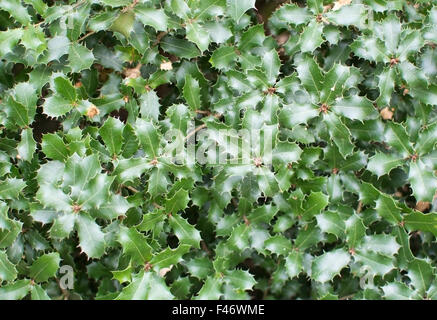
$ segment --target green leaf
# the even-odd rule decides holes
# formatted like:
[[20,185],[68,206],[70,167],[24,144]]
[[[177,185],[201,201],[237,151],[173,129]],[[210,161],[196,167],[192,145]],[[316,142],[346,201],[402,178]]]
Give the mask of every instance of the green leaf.
[[26,182],[21,179],[13,178],[9,178],[3,181],[0,181],[0,198],[3,199],[17,199],[21,191],[26,187]]
[[28,293],[31,287],[30,280],[26,279],[21,279],[23,280],[18,280],[10,284],[1,287],[0,290],[0,299],[3,300],[19,300],[24,298]]
[[121,244],[123,249],[123,253],[129,255],[132,260],[137,263],[142,264],[151,260],[152,256],[152,249],[143,235],[134,228],[120,227],[120,231],[117,239]]
[[119,154],[121,152],[123,140],[123,132],[124,126],[121,121],[117,119],[109,116],[103,125],[99,130],[99,133],[103,140],[110,154],[115,155]]
[[158,121],[158,118],[160,114],[159,108],[160,108],[159,98],[154,90],[150,90],[140,96],[140,110],[142,117],[147,117],[154,120],[154,121]]
[[182,260],[182,256],[187,253],[190,249],[190,245],[181,244],[183,245],[179,245],[176,249],[173,249],[167,248],[153,257],[150,262],[152,266],[160,269],[169,267],[177,264]]
[[46,115],[50,117],[59,117],[63,116],[69,112],[73,109],[73,104],[69,101],[60,96],[55,94],[45,99],[44,105],[43,106],[43,110]]
[[198,81],[191,76],[190,75],[186,75],[185,79],[185,83],[183,89],[183,95],[188,104],[193,111],[201,109],[200,87]]
[[196,44],[197,46],[201,51],[202,52],[208,49],[208,48],[210,41],[209,33],[199,24],[195,22],[192,22],[187,24],[186,35],[187,39]]
[[420,160],[413,161],[413,159],[410,163],[410,167],[408,179],[410,181],[413,194],[417,201],[432,201],[436,192],[437,188],[437,178],[429,168]]
[[141,5],[137,5],[134,10],[136,15],[141,22],[145,25],[152,26],[157,31],[167,31],[167,22],[168,18],[164,11],[161,9],[149,8]]
[[122,292],[116,297],[116,300],[168,300],[173,299],[173,296],[165,283],[163,278],[161,278],[154,273],[150,272],[146,272],[143,270],[136,274],[133,278],[131,283],[127,287],[123,288]]
[[59,267],[59,264],[61,260],[59,253],[55,252],[54,253],[50,253],[42,255],[38,259],[33,262],[30,268],[30,276],[34,281],[39,282],[45,282],[52,277],[54,277]]
[[332,113],[328,112],[327,114],[324,114],[323,118],[327,126],[332,138],[334,142],[337,146],[341,154],[344,158],[352,154],[355,145],[351,142],[350,138],[351,134],[349,130],[342,121],[341,119]]
[[210,61],[211,65],[215,68],[226,71],[232,68],[235,61],[238,55],[237,54],[234,47],[232,46],[223,46],[215,50],[211,56]]
[[24,129],[21,134],[21,140],[17,147],[18,153],[22,159],[29,162],[32,160],[34,153],[36,149],[36,143],[33,137],[33,133],[32,129],[28,128],[29,129]]
[[234,21],[238,23],[241,18],[246,11],[252,8],[255,8],[255,0],[226,0],[226,2],[227,10],[229,14],[234,20]]
[[311,272],[311,277],[315,280],[319,282],[324,283],[333,279],[337,275],[339,275],[340,271],[348,265],[350,261],[350,255],[346,250],[342,249],[337,249],[325,253],[315,258],[312,263]]
[[12,281],[16,279],[17,275],[17,271],[14,265],[10,261],[5,251],[0,251],[0,280],[3,281]]
[[69,58],[70,65],[72,72],[77,73],[81,71],[86,69],[90,69],[93,63],[95,58],[91,50],[81,45],[73,42],[69,49]]
[[45,154],[48,157],[54,160],[58,160],[62,161],[66,159],[68,157],[69,153],[67,147],[63,141],[59,136],[55,134],[49,133],[50,134],[45,134],[43,137],[41,147],[42,145],[42,150]]
[[179,238],[179,243],[183,244],[187,244],[192,246],[196,248],[200,248],[200,242],[201,238],[200,233],[194,226],[190,224],[184,219],[179,215],[175,213],[169,216],[169,222],[175,234]]
[[300,36],[299,42],[300,44],[300,48],[301,52],[312,52],[321,45],[324,41],[322,37],[323,29],[323,24],[318,22],[314,19],[307,25]]
[[405,162],[403,158],[396,155],[391,154],[387,153],[378,153],[369,159],[366,169],[380,177],[391,172],[391,170],[404,164]]
[[392,198],[381,194],[376,202],[376,204],[375,208],[378,214],[383,218],[389,222],[393,224],[396,224],[401,222],[402,221],[402,217],[400,213],[400,208],[396,206],[396,205]]
[[173,196],[173,197],[166,200],[165,207],[166,213],[171,214],[176,214],[180,211],[185,209],[190,199],[189,198],[188,191],[187,191],[183,189],[179,189]]
[[346,98],[343,98],[335,102],[332,107],[335,112],[347,118],[354,120],[364,120],[375,119],[379,116],[371,101],[363,97],[354,95]]
[[161,40],[160,44],[163,50],[170,53],[182,58],[190,59],[198,56],[200,53],[196,45],[186,40],[180,39],[175,37],[167,36]]
[[414,231],[418,230],[432,233],[437,236],[437,213],[432,213],[424,214],[418,211],[414,211],[404,217],[405,226],[409,230]]
[[79,244],[82,250],[88,257],[93,258],[97,258],[101,257],[104,253],[105,247],[105,243],[104,234],[101,230],[100,226],[87,214],[80,213],[76,220],[75,224],[77,229],[79,240]]
[[76,101],[77,97],[76,91],[75,89],[69,80],[63,77],[58,77],[54,79],[54,88],[55,92],[61,96],[63,98],[72,103]]

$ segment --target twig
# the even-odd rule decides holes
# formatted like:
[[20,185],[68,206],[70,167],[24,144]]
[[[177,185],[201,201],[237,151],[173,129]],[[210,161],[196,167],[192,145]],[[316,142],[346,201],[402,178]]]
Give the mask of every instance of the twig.
[[164,207],[154,202],[155,203],[152,203],[153,206],[158,209],[164,209]]
[[96,31],[93,31],[89,32],[77,40],[77,42],[81,42],[82,41],[88,37],[96,33],[94,32]]
[[356,211],[357,215],[358,214],[361,212],[362,208],[362,201],[359,201],[358,204]]
[[121,186],[126,188],[135,193],[137,193],[140,191],[135,188],[131,186],[129,186],[122,184]]
[[192,136],[202,129],[206,127],[206,124],[203,124],[199,126],[195,129],[189,133],[187,135],[184,139],[185,140],[187,140]]

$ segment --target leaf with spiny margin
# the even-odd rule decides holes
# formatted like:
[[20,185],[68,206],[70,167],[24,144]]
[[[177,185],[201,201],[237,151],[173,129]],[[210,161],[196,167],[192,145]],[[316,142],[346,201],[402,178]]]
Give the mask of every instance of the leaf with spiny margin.
[[200,89],[198,81],[191,76],[192,75],[187,74],[185,77],[185,83],[183,89],[183,95],[187,103],[193,111],[198,110],[201,108],[201,104]]
[[216,49],[211,56],[210,61],[211,65],[215,68],[221,70],[226,71],[233,68],[234,66],[235,61],[238,55],[237,55],[235,47],[231,46],[224,46]]
[[42,145],[42,150],[48,158],[50,158],[54,160],[58,160],[63,161],[69,156],[69,152],[66,145],[65,144],[61,137],[54,133],[49,133],[44,135],[43,134],[42,142],[41,147]]
[[149,8],[141,5],[137,5],[134,10],[137,18],[145,25],[150,25],[157,31],[166,31],[168,26],[168,18],[163,9]]
[[150,90],[142,94],[139,99],[141,116],[145,118],[150,118],[157,122],[160,114],[159,108],[160,108],[159,98],[154,90]]
[[114,171],[114,172],[123,184],[128,181],[133,181],[137,178],[140,178],[143,173],[147,170],[151,168],[152,166],[147,159],[143,158],[130,158],[128,159],[122,159],[118,162],[117,166]]
[[375,252],[386,256],[391,257],[398,253],[400,246],[397,242],[394,236],[386,234],[377,234],[369,236],[367,235],[363,237],[363,241],[355,248],[362,252],[366,251],[369,252]]
[[255,0],[226,0],[227,11],[228,13],[233,19],[237,24],[245,12],[252,8],[255,8]]
[[31,21],[31,17],[27,11],[27,7],[23,6],[20,0],[0,0],[0,7],[1,9],[6,11],[20,23],[24,26],[30,25]]
[[105,234],[101,230],[101,228],[88,214],[80,213],[76,219],[75,224],[78,234],[79,240],[79,244],[83,252],[90,258],[100,258],[104,253],[106,244],[105,243]]
[[12,281],[16,279],[17,275],[17,271],[14,264],[10,262],[7,255],[5,251],[0,250],[0,281]]
[[245,291],[247,290],[251,290],[253,287],[257,282],[254,278],[255,277],[246,270],[236,269],[234,270],[229,270],[224,273],[224,282],[228,284],[236,290],[241,290]]
[[124,255],[125,254],[131,257],[132,261],[133,261],[139,264],[143,264],[151,260],[152,256],[152,247],[148,243],[146,237],[142,233],[138,232],[136,228],[128,228],[120,225],[120,229],[117,240],[122,246]]
[[331,211],[327,211],[323,213],[316,215],[317,224],[322,232],[329,233],[334,235],[338,238],[342,238],[345,237],[346,227],[345,223],[342,219],[339,213]]
[[158,153],[160,146],[160,138],[159,133],[157,129],[151,121],[147,121],[143,119],[139,118],[136,121],[134,128],[137,136],[139,140],[141,146],[147,155],[153,159],[158,157],[159,153]]
[[409,263],[408,268],[408,274],[407,274],[411,281],[410,285],[412,285],[423,297],[426,292],[431,285],[432,281],[435,279],[435,275],[434,269],[428,261],[416,258],[411,262]]
[[154,256],[150,261],[151,265],[159,269],[166,268],[178,264],[182,260],[182,256],[190,250],[191,246],[186,244],[182,244],[177,247],[178,248],[172,249],[168,247]]
[[94,55],[91,50],[84,46],[77,43],[72,43],[69,49],[69,65],[73,73],[77,73],[83,71],[81,70],[90,69],[95,59]]
[[77,97],[76,89],[74,87],[69,80],[63,77],[58,77],[54,79],[54,91],[63,98],[68,101],[72,103],[76,101]]
[[113,117],[108,117],[101,128],[99,129],[99,133],[103,140],[107,148],[111,155],[116,155],[120,153],[122,148],[123,142],[123,132],[124,126],[122,122],[118,119]]
[[350,140],[351,134],[347,126],[342,122],[341,118],[332,113],[333,112],[329,112],[323,116],[324,121],[326,124],[332,139],[337,146],[341,155],[345,158],[353,153],[354,145]]
[[284,256],[290,252],[292,248],[292,244],[291,240],[281,235],[276,235],[272,237],[271,237],[264,242],[265,249],[269,251],[278,255],[282,255]]
[[389,67],[387,67],[379,76],[378,89],[379,87],[380,94],[377,100],[376,101],[377,105],[381,107],[389,106],[391,98],[394,88],[395,72],[393,68]]
[[436,193],[437,187],[437,178],[434,174],[431,168],[427,167],[422,160],[418,159],[418,160],[410,162],[409,174],[408,179],[411,185],[412,190],[413,194],[417,201],[432,201]]
[[300,7],[293,3],[286,3],[273,13],[273,17],[274,16],[288,24],[297,25],[306,24],[314,16],[308,9],[304,7]]
[[29,117],[28,111],[24,105],[16,101],[12,97],[8,97],[5,104],[5,114],[6,112],[8,119],[6,119],[15,125],[17,125],[21,127],[26,127],[34,120]]
[[72,199],[75,200],[78,205],[80,205],[82,210],[99,209],[102,204],[106,203],[109,199],[109,192],[111,185],[115,178],[116,177],[111,177],[105,174],[99,174],[87,183],[86,187],[79,191],[78,195],[72,195]]
[[[200,233],[194,226],[190,224],[183,218],[175,213],[169,216],[169,223],[178,239],[180,244],[187,244],[192,246],[196,248],[200,248],[200,244],[201,238]],[[179,189],[182,190],[184,189]]]
[[43,112],[50,117],[54,117],[54,118],[63,116],[69,112],[73,109],[73,104],[59,95],[55,94],[45,99],[43,106]]
[[11,178],[7,178],[6,180],[0,181],[0,198],[3,199],[17,199],[21,191],[26,187],[26,183],[23,179]]
[[175,214],[180,211],[185,209],[187,206],[190,199],[189,198],[189,192],[183,189],[179,189],[172,197],[166,200],[165,207],[166,213],[173,214]]
[[389,222],[393,224],[397,224],[401,222],[402,221],[401,210],[396,204],[392,198],[388,196],[381,194],[376,202],[376,204],[375,208],[378,214],[384,219]]
[[0,300],[20,300],[24,298],[28,293],[31,287],[31,281],[28,279],[21,279],[23,280],[18,280],[12,283],[0,287]]
[[210,41],[210,37],[208,31],[202,27],[199,23],[195,22],[188,22],[186,28],[186,38],[197,45],[197,46],[201,51],[202,52],[208,49],[208,48]]
[[292,251],[285,259],[285,266],[288,277],[291,279],[298,276],[302,271],[303,269],[303,256],[301,252],[297,251]]
[[420,132],[416,142],[415,148],[417,151],[419,155],[426,154],[434,150],[435,146],[437,143],[437,122],[435,122],[430,125],[427,126],[424,130]]
[[33,285],[32,285],[30,290],[31,294],[31,300],[51,300],[47,293],[46,292],[41,285],[37,284]]
[[76,219],[76,214],[71,212],[67,212],[56,217],[50,229],[50,237],[57,239],[63,239],[69,237],[74,228]]
[[393,257],[388,257],[384,255],[371,251],[363,251],[357,250],[353,256],[355,261],[359,263],[363,266],[366,266],[368,274],[374,275],[378,275],[383,276],[395,268],[394,261]]
[[359,4],[354,4],[350,5],[346,5],[342,6],[339,10],[333,10],[329,11],[326,15],[326,19],[330,22],[332,22],[336,25],[343,26],[349,26],[353,25],[359,28],[363,28],[366,17],[367,9],[365,5]]
[[63,186],[71,187],[71,195],[77,198],[96,175],[101,172],[102,168],[101,168],[99,159],[97,155],[93,154],[84,158],[79,156],[75,153],[70,157],[66,160],[65,169],[63,175]]
[[204,283],[202,287],[194,298],[196,300],[219,300],[222,295],[222,279],[215,275],[207,278]]
[[36,147],[36,143],[34,139],[33,138],[33,134],[32,129],[28,128],[24,129],[21,133],[21,140],[17,147],[18,153],[23,160],[26,161],[30,162],[33,158],[33,154],[35,153]]
[[380,288],[384,291],[384,298],[391,300],[404,300],[419,299],[419,295],[412,289],[403,283],[399,282],[390,282]]
[[437,237],[437,213],[429,213],[425,214],[415,210],[409,214],[404,216],[404,220],[405,226],[409,231],[416,231],[418,230],[426,232],[430,232]]
[[356,95],[347,97],[338,100],[332,105],[333,111],[347,118],[354,120],[358,120],[362,121],[366,120],[375,119],[378,117],[378,113],[374,107],[371,101],[366,98]]
[[321,212],[329,203],[329,197],[321,192],[312,192],[306,199],[303,204],[303,210],[301,214],[302,218],[307,221],[311,221],[313,217]]
[[292,128],[299,124],[306,124],[309,120],[318,116],[319,115],[319,111],[317,107],[312,105],[285,105],[280,112],[279,117],[279,121],[281,125],[287,128]]
[[305,27],[301,35],[299,40],[300,48],[301,52],[312,52],[321,45],[325,41],[322,37],[323,31],[323,23],[319,23],[314,19]]
[[302,84],[311,96],[314,96],[317,101],[320,99],[320,95],[323,88],[323,84],[324,78],[323,74],[319,66],[315,60],[311,56],[307,55],[304,55],[297,58],[295,62],[296,67],[299,79],[300,79]]
[[278,77],[281,64],[278,53],[277,53],[276,49],[273,49],[269,51],[265,53],[264,53],[262,61],[262,66],[265,72],[265,74],[270,85],[274,85],[276,83],[277,77]]
[[187,59],[191,59],[200,55],[200,51],[195,44],[187,40],[174,37],[170,36],[166,36],[161,40],[160,45],[163,50],[176,56]]
[[353,214],[352,216],[348,218],[345,222],[346,230],[346,241],[350,249],[354,249],[363,239],[366,233],[366,228],[361,217],[360,218],[357,214]]
[[1,31],[0,34],[0,55],[2,56],[6,56],[7,54],[12,52],[12,51],[17,45],[21,38],[23,34],[23,30],[21,28],[18,28],[14,29],[9,29],[5,31]]
[[59,253],[55,252],[45,254],[37,258],[32,264],[30,268],[30,277],[35,281],[39,283],[49,281],[47,280],[55,276],[60,264],[61,259]]
[[390,173],[392,169],[402,166],[405,162],[404,158],[390,153],[385,153],[379,152],[369,159],[367,166],[367,170],[375,174],[379,177],[386,174]]
[[141,270],[138,274],[134,275],[131,283],[127,287],[123,288],[122,292],[114,300],[169,300],[174,298],[166,284],[163,278],[159,277],[156,273],[152,272],[148,272]]
[[345,249],[339,248],[325,253],[315,258],[312,263],[311,270],[311,278],[319,282],[324,283],[333,279],[337,275],[339,275],[341,270],[346,267],[349,263],[351,258],[349,253]]
[[22,230],[23,223],[21,221],[13,220],[12,219],[8,221],[8,226],[5,230],[0,229],[0,248],[7,248],[11,246],[16,240],[18,236]]

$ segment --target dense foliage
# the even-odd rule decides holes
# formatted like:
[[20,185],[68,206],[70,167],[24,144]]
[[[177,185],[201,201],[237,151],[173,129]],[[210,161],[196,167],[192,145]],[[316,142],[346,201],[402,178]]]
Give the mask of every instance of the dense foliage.
[[437,211],[436,191],[437,149],[437,1],[386,0],[286,1],[224,0],[0,0],[0,174],[0,299],[364,299],[436,299]]

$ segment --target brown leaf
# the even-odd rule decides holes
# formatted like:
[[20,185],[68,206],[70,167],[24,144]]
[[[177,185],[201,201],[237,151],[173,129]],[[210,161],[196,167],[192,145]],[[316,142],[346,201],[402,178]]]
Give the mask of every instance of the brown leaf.
[[422,201],[418,201],[416,204],[415,209],[422,212],[428,211],[426,210],[430,209],[430,207],[431,203],[429,202]]
[[163,61],[160,65],[160,70],[168,71],[173,69],[172,64],[172,62],[170,61]]
[[390,120],[392,119],[394,114],[393,111],[391,111],[388,107],[384,107],[386,108],[383,108],[380,112],[381,117],[385,120]]
[[335,1],[334,4],[333,10],[337,10],[341,8],[343,6],[347,5],[351,3],[351,0],[337,0],[339,1]]
[[92,105],[87,109],[87,113],[86,115],[90,118],[92,118],[100,113],[100,111],[94,104],[90,104]]

